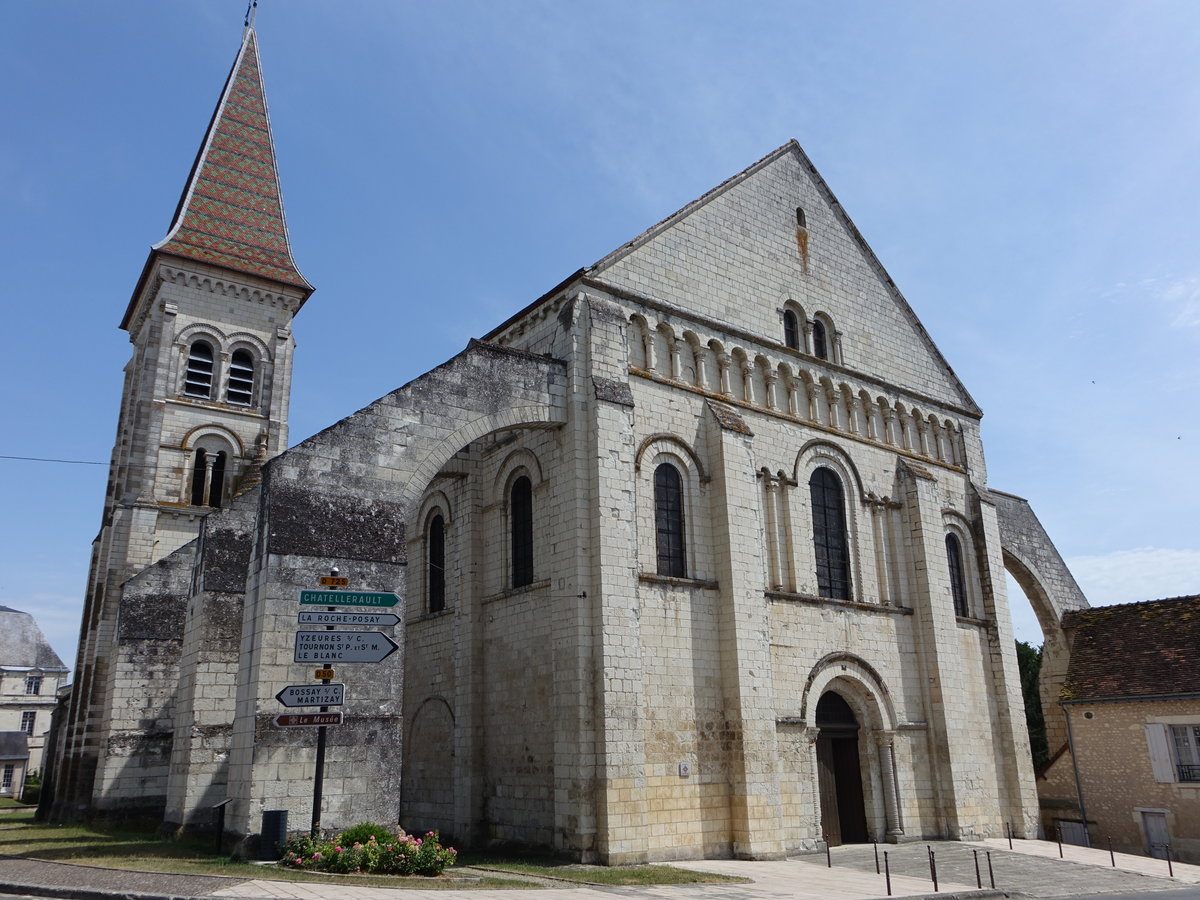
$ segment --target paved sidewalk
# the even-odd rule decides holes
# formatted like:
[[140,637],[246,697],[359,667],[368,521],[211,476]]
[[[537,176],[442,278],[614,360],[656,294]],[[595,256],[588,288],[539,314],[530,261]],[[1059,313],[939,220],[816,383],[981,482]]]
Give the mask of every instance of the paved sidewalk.
[[[753,883],[738,884],[611,887],[562,885],[541,889],[431,889],[419,887],[365,887],[332,881],[311,883],[123,871],[11,857],[0,857],[0,892],[86,900],[116,900],[129,897],[145,900],[390,900],[613,900],[614,896],[658,900],[870,900],[887,896],[885,877],[876,873],[872,845],[850,845],[832,849],[832,868],[827,867],[824,853],[773,862],[713,860],[676,863],[679,867],[751,878]],[[1095,893],[1136,893],[1166,890],[1200,882],[1200,866],[1174,863],[1175,879],[1166,878],[1166,861],[1117,853],[1115,869],[1107,851],[1065,846],[1060,860],[1056,843],[1015,839],[1012,852],[1003,838],[976,843],[938,842],[880,846],[892,873],[892,897],[1007,897],[1063,898]],[[934,850],[940,890],[933,894],[927,849]],[[974,861],[978,853],[983,891],[977,889]],[[991,891],[987,866],[989,851],[997,889]]]
[[[1176,879],[1167,878],[1167,862],[1120,854],[1116,856],[1118,868],[1111,867],[1108,852],[1064,845],[1064,859],[1058,859],[1057,843],[1034,840],[1013,840],[1013,851],[1007,850],[1007,839],[997,839],[977,843],[955,842],[920,842],[880,846],[881,861],[885,851],[891,871],[923,881],[922,891],[931,891],[928,849],[934,852],[940,888],[947,882],[969,885],[970,890],[976,890],[976,857],[979,865],[979,878],[984,888],[990,888],[992,876],[997,890],[1018,893],[1034,898],[1063,898],[1098,893],[1142,893],[1182,887],[1200,877],[1200,867],[1175,864]],[[874,853],[871,845],[848,845],[832,849],[834,868],[854,869],[874,876]],[[991,856],[992,874],[988,870],[988,852]]]

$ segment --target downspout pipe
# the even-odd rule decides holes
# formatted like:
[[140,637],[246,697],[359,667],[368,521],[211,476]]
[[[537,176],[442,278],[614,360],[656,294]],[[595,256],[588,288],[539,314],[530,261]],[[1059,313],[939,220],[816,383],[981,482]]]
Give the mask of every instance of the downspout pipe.
[[1085,839],[1089,848],[1091,846],[1086,809],[1078,760],[1074,749],[1072,729],[1067,704],[1060,700],[1058,704],[1063,712],[1066,725],[1068,744],[1068,749],[1071,755],[1073,771],[1079,804],[1080,815],[1083,820]]

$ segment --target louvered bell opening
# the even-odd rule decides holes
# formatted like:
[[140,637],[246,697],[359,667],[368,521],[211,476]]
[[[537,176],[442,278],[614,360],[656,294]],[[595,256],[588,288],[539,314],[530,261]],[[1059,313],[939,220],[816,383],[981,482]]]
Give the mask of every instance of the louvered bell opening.
[[250,405],[253,401],[254,376],[253,359],[248,352],[239,350],[234,353],[229,367],[229,379],[227,391],[227,401],[232,404],[243,405]]
[[211,397],[214,367],[213,354],[212,348],[208,344],[201,342],[196,342],[190,348],[185,376],[184,393],[190,396],[205,398]]

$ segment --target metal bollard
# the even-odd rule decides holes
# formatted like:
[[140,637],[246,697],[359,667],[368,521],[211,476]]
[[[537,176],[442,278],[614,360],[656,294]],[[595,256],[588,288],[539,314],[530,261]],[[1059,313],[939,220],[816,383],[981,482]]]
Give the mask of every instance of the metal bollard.
[[1111,866],[1115,869],[1115,857],[1112,846],[1111,835],[1107,836],[1108,850],[1109,848]]
[[927,846],[927,850],[929,858],[930,873],[934,891],[935,892],[939,891],[934,850],[932,851],[931,847]]
[[1173,877],[1172,850],[1171,846],[1168,842],[1165,846],[1166,850],[1166,855],[1168,866],[1169,877]]
[[887,896],[891,897],[892,891],[890,873],[890,868],[888,856],[888,852],[884,851],[884,866],[887,890]]
[[988,864],[989,877],[991,889],[995,890],[996,886],[990,853],[990,851],[986,851],[987,862]]
[[1013,849],[1013,831],[1011,821],[1006,822],[1006,828],[1008,843],[1008,849],[1011,850]]
[[874,855],[875,861],[876,874],[880,874],[880,867],[878,845],[877,841],[873,840]]
[[824,839],[827,858],[827,867],[830,868],[832,867],[830,845],[826,835]]
[[1057,828],[1057,838],[1058,848],[1060,859],[1063,858],[1063,852],[1062,837],[1061,824]]
[[982,889],[981,875],[980,870],[978,856],[978,850],[974,849],[973,851],[975,871],[978,889]]

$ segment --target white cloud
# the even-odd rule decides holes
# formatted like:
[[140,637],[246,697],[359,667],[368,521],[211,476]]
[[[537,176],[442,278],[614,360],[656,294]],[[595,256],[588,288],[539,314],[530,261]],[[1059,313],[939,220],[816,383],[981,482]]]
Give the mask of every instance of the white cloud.
[[1167,598],[1200,593],[1200,550],[1145,547],[1104,554],[1070,557],[1066,562],[1092,606],[1097,606]]
[[[1145,547],[1103,554],[1071,557],[1065,560],[1091,606],[1099,606],[1153,600],[1200,593],[1200,550]],[[1015,638],[1037,645],[1043,642],[1041,628],[1027,599],[1011,575],[1007,579],[1007,591]]]
[[1167,302],[1174,312],[1174,317],[1171,323],[1173,327],[1200,327],[1200,276],[1192,276],[1168,282],[1160,291],[1161,298]]

